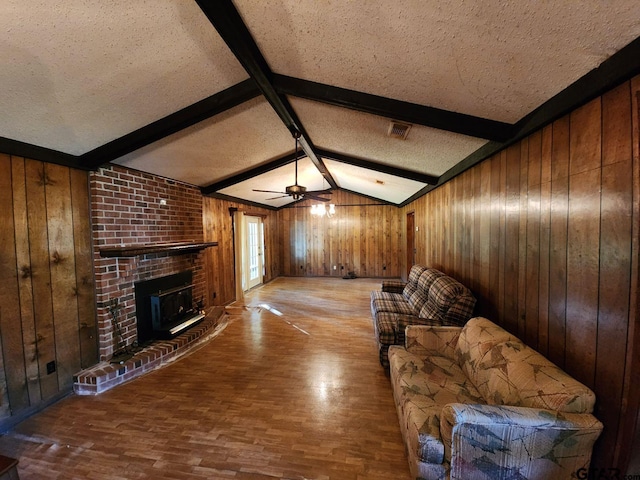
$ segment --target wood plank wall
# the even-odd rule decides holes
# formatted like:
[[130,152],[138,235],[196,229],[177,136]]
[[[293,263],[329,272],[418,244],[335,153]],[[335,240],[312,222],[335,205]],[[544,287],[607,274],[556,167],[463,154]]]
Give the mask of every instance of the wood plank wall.
[[332,201],[336,206],[336,214],[330,218],[319,218],[310,214],[312,201],[304,201],[278,211],[278,219],[282,265],[281,270],[282,274],[288,276],[335,276],[342,277],[352,270],[359,277],[400,277],[401,262],[400,256],[402,235],[400,211],[397,207],[383,204],[378,201],[344,191],[333,192]]
[[[0,273],[3,283],[0,293],[0,363],[0,425],[9,425],[11,419],[33,411],[61,395],[71,391],[74,373],[97,362],[97,349],[94,278],[92,263],[88,173],[56,165],[0,154]],[[55,361],[55,372],[48,373],[46,365]]]
[[265,284],[280,275],[280,263],[278,241],[277,214],[275,210],[264,209],[226,200],[208,197],[203,197],[203,209],[204,241],[217,241],[219,246],[205,250],[205,262],[207,275],[208,297],[212,305],[224,305],[235,300],[234,248],[233,241],[233,223],[229,208],[238,209],[248,215],[260,216],[263,220],[265,239],[265,248],[264,257],[266,274],[264,280]]
[[639,178],[637,100],[634,92],[640,91],[640,78],[634,79],[582,107],[469,170],[404,208],[402,216],[415,211],[417,262],[436,267],[466,283],[478,297],[477,312],[502,325],[594,390],[597,396],[596,415],[606,426],[596,446],[593,466],[624,468],[630,456],[639,398],[638,352],[640,336],[638,329]]

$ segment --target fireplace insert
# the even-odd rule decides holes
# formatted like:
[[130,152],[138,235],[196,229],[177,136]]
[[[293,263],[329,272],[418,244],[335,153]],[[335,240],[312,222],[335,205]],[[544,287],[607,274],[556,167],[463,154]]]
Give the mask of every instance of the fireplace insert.
[[154,339],[169,339],[174,337],[200,322],[205,316],[193,298],[192,271],[185,271],[180,273],[135,283],[137,325],[138,331],[138,344],[141,345]]

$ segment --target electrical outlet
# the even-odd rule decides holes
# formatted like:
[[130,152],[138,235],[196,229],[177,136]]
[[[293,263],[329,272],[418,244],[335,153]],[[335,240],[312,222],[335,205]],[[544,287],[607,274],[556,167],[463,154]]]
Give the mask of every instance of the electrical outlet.
[[47,373],[48,375],[54,373],[56,370],[56,363],[55,361],[51,361],[46,364]]
[[340,268],[342,270],[344,270],[344,266],[342,264]]
[[383,265],[382,269],[383,267],[383,271],[386,270],[386,265]]
[[212,293],[212,298],[215,299],[217,295],[217,293],[215,292]]
[[337,271],[337,267],[335,264],[333,267],[334,272],[336,269]]

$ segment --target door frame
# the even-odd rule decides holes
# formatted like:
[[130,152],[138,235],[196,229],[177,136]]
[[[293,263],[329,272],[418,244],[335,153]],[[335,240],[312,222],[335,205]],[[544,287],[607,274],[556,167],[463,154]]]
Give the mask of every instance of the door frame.
[[407,279],[412,266],[415,264],[416,257],[415,236],[415,211],[407,212],[406,219],[406,271]]

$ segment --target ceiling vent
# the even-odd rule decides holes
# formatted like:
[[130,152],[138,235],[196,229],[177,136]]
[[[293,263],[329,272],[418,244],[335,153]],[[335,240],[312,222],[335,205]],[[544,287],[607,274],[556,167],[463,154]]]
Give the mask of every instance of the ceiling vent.
[[405,140],[408,134],[412,124],[401,123],[401,122],[392,121],[389,126],[387,135],[392,138],[396,138],[400,139]]

